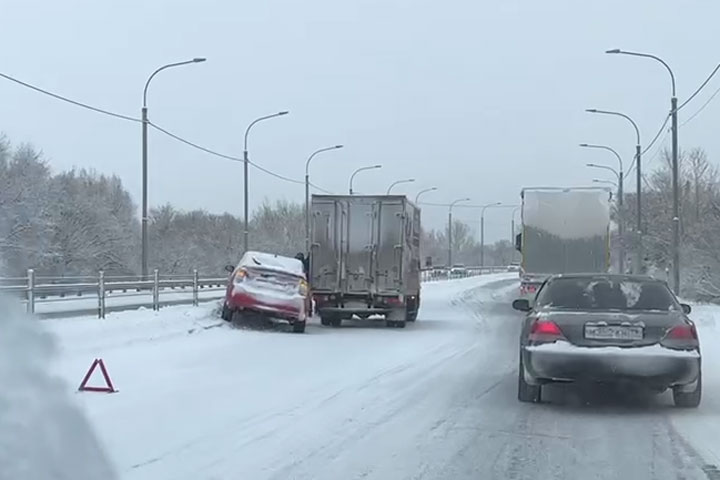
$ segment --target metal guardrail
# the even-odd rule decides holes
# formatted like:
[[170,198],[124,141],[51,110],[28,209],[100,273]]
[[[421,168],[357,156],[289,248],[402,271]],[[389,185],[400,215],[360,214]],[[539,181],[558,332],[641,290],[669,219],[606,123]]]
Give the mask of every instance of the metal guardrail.
[[[29,269],[26,277],[0,277],[0,294],[17,297],[24,304],[28,313],[44,317],[65,317],[97,314],[98,318],[104,318],[108,312],[150,307],[154,310],[159,310],[161,306],[188,304],[196,306],[201,302],[223,298],[225,293],[227,277],[201,277],[196,269],[192,275],[162,275],[156,269],[151,278],[145,280],[136,276],[106,276],[102,270],[95,276],[76,276],[64,277],[36,276],[34,270]],[[464,273],[452,273],[448,268],[422,269],[421,274],[421,282],[441,281],[507,271],[507,267],[495,266],[493,267],[465,267]]]
[[491,266],[489,267],[464,267],[464,272],[456,273],[445,267],[441,268],[429,268],[421,270],[421,280],[424,282],[438,281],[470,277],[493,273],[508,272],[508,266]]
[[[190,275],[161,275],[157,269],[149,280],[134,276],[106,276],[102,270],[95,276],[47,277],[36,276],[34,270],[29,269],[26,277],[0,278],[0,293],[18,298],[25,304],[27,313],[43,316],[62,316],[85,315],[97,312],[98,318],[105,318],[106,312],[138,308],[146,306],[158,311],[161,305],[178,304],[189,304],[196,305],[200,302],[220,298],[224,295],[227,277],[200,277],[197,269]],[[37,307],[60,303],[66,305],[73,301],[82,305],[66,308],[60,308],[58,312],[46,307],[45,312],[39,312]],[[172,294],[177,298],[167,298]]]

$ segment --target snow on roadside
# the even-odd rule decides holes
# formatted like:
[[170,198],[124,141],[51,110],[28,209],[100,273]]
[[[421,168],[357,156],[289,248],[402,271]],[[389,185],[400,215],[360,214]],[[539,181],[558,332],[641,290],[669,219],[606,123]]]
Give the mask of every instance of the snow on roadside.
[[20,312],[15,302],[5,301],[0,298],[0,394],[0,479],[43,480],[47,479],[70,480],[116,479],[113,469],[91,427],[81,411],[67,394],[67,387],[60,380],[48,374],[48,368],[57,353],[52,336],[40,331],[37,324]]
[[672,422],[685,439],[689,441],[707,463],[720,465],[720,439],[714,429],[707,426],[720,424],[720,305],[695,304],[689,317],[696,323],[701,344],[703,383],[702,403],[698,409],[681,410],[677,409],[671,411]]
[[[119,394],[80,394],[75,396],[99,430],[124,479],[169,478],[207,475],[209,470],[243,467],[247,478],[263,478],[282,451],[274,452],[274,447],[301,448],[292,439],[301,434],[294,419],[314,419],[317,439],[344,424],[345,416],[361,410],[385,396],[383,379],[400,375],[409,386],[418,381],[418,371],[468,350],[480,337],[474,335],[477,321],[466,307],[453,308],[453,300],[467,291],[498,280],[518,278],[516,273],[423,284],[419,320],[405,329],[386,329],[383,322],[349,322],[341,329],[322,327],[312,322],[304,336],[278,331],[233,330],[219,319],[214,305],[166,307],[159,312],[145,310],[113,314],[104,320],[89,318],[46,320],[41,323],[58,336],[62,355],[54,368],[76,386],[95,357],[103,358]],[[332,404],[334,411],[321,410],[320,406]]]

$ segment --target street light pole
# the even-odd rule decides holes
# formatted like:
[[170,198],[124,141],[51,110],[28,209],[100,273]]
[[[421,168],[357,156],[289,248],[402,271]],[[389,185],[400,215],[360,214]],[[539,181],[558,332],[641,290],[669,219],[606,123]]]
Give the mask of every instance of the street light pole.
[[618,152],[609,146],[582,143],[580,147],[606,150],[614,154],[618,160],[619,166],[619,172],[615,172],[618,177],[618,208],[619,212],[618,219],[618,235],[620,240],[619,263],[619,273],[624,273],[625,269],[625,257],[624,234],[624,191],[623,187],[624,181],[624,172],[622,159]]
[[142,207],[141,230],[141,262],[142,278],[147,280],[148,270],[148,225],[149,221],[148,214],[148,120],[147,93],[151,80],[160,72],[166,69],[207,61],[205,58],[196,58],[186,61],[167,64],[158,68],[150,75],[145,84],[143,92],[143,104],[141,109],[142,137]]
[[650,54],[626,51],[619,49],[605,51],[609,54],[620,54],[648,58],[652,59],[662,64],[667,70],[670,76],[672,89],[671,106],[672,150],[672,178],[673,200],[673,216],[672,220],[673,228],[672,242],[673,290],[677,296],[680,292],[680,239],[679,182],[678,177],[679,173],[678,146],[677,105],[676,85],[674,73],[668,64],[659,57]]
[[409,179],[399,180],[392,183],[388,188],[386,194],[389,196],[393,187],[399,184],[406,183],[413,183],[416,179],[413,178]]
[[350,178],[349,183],[349,194],[353,196],[353,184],[354,178],[359,172],[374,169],[382,168],[382,165],[378,164],[376,165],[368,166],[359,168],[353,172]]
[[426,193],[437,190],[437,187],[431,187],[426,189],[425,189],[418,192],[415,197],[415,202],[414,200],[415,205],[418,205],[419,200],[420,196]]
[[488,204],[481,206],[480,230],[480,268],[484,267],[484,221],[485,209],[489,208],[502,205],[501,201]]
[[243,156],[244,172],[244,225],[243,240],[244,252],[249,251],[249,197],[248,178],[249,172],[248,137],[250,131],[253,126],[259,122],[281,116],[287,115],[289,111],[282,111],[277,113],[257,118],[249,124],[245,132],[244,139],[244,152]]
[[448,269],[452,268],[452,210],[455,204],[461,202],[470,201],[470,198],[462,198],[454,201],[449,205],[448,226]]
[[308,255],[310,251],[310,192],[309,169],[310,163],[315,156],[321,153],[343,148],[343,145],[335,145],[335,146],[318,149],[310,155],[306,162],[305,171],[305,248],[306,255]]
[[616,189],[618,188],[618,184],[615,182],[608,180],[597,179],[593,179],[592,181],[593,183],[604,184],[612,186]]
[[634,272],[641,273],[642,267],[642,202],[641,198],[642,194],[642,164],[641,159],[642,153],[640,132],[637,123],[629,116],[623,113],[619,112],[594,109],[587,109],[586,112],[591,113],[611,115],[621,117],[630,122],[634,129],[636,134],[636,151],[635,155],[636,169],[636,246]]

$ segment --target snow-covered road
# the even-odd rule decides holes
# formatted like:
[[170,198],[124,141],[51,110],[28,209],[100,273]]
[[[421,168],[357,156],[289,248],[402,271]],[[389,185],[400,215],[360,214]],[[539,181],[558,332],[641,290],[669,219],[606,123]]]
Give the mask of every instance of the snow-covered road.
[[697,314],[705,350],[705,398],[699,410],[683,411],[672,408],[669,397],[609,397],[599,392],[580,398],[572,391],[549,389],[549,404],[527,405],[516,401],[518,315],[509,305],[517,289],[517,274],[503,274],[424,285],[420,320],[404,329],[387,329],[379,323],[356,322],[335,330],[311,324],[304,336],[276,330],[254,331],[233,329],[219,321],[211,306],[167,308],[161,311],[114,313],[106,319],[49,320],[42,323],[59,337],[62,354],[55,368],[75,388],[94,357],[103,357],[119,394],[75,394],[95,426],[123,479],[442,479],[605,478],[664,479],[720,478],[712,464],[720,464],[720,441],[714,431],[720,417],[720,383],[712,367],[720,364],[720,336],[715,307],[699,308]]

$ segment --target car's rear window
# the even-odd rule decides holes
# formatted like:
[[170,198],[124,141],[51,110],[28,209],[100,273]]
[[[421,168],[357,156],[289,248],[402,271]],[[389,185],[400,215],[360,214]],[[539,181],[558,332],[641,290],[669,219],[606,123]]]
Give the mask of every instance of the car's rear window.
[[648,281],[628,279],[569,278],[558,278],[548,282],[538,295],[536,306],[541,307],[550,307],[583,310],[656,310],[667,311],[680,309],[679,305],[665,284],[655,281]]

